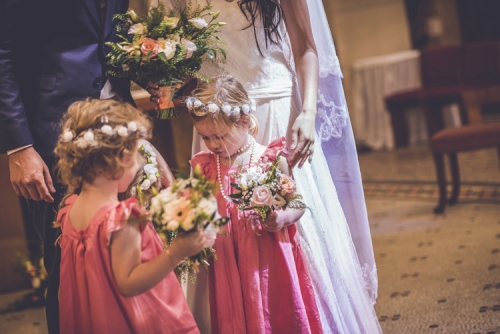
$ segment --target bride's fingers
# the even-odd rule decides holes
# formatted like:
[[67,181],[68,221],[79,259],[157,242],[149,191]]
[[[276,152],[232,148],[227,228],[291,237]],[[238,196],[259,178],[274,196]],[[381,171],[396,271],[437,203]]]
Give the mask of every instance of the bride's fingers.
[[301,158],[298,165],[299,168],[303,168],[302,167],[306,161],[312,162],[312,156],[314,152],[314,143],[313,141],[309,141],[308,145],[306,147],[301,153]]

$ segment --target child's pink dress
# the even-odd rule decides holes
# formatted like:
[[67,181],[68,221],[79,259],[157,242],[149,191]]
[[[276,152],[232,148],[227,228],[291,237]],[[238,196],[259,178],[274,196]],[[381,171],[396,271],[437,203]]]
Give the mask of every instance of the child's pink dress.
[[[118,204],[106,205],[99,210],[85,230],[76,229],[71,223],[68,214],[78,195],[73,195],[66,200],[66,206],[59,211],[57,220],[61,225],[62,235],[58,242],[61,247],[60,282],[59,298],[60,326],[60,333],[141,333],[199,333],[176,276],[173,272],[152,289],[134,297],[126,297],[121,294],[114,279],[111,265],[110,242],[111,234],[124,226],[130,216],[138,214],[139,206],[134,199],[129,199]],[[146,262],[154,258],[163,251],[163,245],[150,222],[141,231],[141,262]]]
[[[227,202],[219,192],[217,196],[219,213],[223,216],[229,217],[230,221],[223,230],[229,235],[218,235],[214,245],[218,259],[211,262],[209,269],[209,292],[212,333],[230,334],[235,333],[281,333],[285,334],[300,333],[322,333],[319,316],[307,270],[303,262],[300,246],[293,241],[296,229],[293,224],[276,232],[261,231],[259,237],[253,230],[249,219],[239,217],[237,205]],[[190,164],[194,167],[199,164],[203,172],[209,179],[217,180],[216,154],[209,152],[201,152],[193,157]],[[282,138],[271,143],[263,155],[270,160],[274,159],[278,151],[283,148]],[[237,167],[228,168],[221,163],[221,173],[225,191],[229,192],[228,184],[232,178],[228,175],[237,171]]]

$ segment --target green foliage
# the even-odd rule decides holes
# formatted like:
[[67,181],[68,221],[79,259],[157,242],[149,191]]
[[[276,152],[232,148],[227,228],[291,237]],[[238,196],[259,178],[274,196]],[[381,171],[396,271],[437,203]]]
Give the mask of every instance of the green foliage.
[[[156,7],[152,7],[145,17],[140,18],[132,11],[122,14],[117,14],[113,17],[117,27],[118,42],[112,42],[106,43],[111,49],[106,58],[106,69],[108,75],[121,78],[128,78],[143,86],[149,81],[171,86],[184,82],[187,75],[209,81],[208,79],[199,73],[202,63],[207,60],[219,62],[225,62],[226,52],[222,47],[223,43],[217,35],[224,23],[214,21],[218,18],[219,13],[210,12],[211,5],[193,7],[190,1],[182,12],[166,11],[162,2]],[[203,28],[197,28],[188,20],[206,17],[207,26]],[[148,51],[140,51],[146,39],[153,39],[154,48]],[[193,42],[196,49],[189,58],[185,43]],[[138,29],[136,34],[129,34],[129,30],[135,23]],[[164,45],[166,40],[170,45]],[[170,48],[175,44],[175,50]]]

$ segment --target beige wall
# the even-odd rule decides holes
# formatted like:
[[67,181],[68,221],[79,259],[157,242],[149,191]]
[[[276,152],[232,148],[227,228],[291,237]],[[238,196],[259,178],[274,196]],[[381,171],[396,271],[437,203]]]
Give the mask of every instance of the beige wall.
[[344,75],[344,86],[348,102],[350,106],[351,82],[351,65],[358,59],[392,53],[411,49],[410,33],[403,0],[323,0]]

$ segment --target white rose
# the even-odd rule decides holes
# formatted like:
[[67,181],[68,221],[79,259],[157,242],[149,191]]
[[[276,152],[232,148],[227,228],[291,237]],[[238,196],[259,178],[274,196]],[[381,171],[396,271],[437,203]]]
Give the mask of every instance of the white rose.
[[127,126],[128,130],[132,132],[136,132],[138,128],[136,122],[132,121],[127,124]]
[[195,108],[199,108],[202,104],[202,102],[198,100],[195,100],[193,105],[194,105]]
[[222,111],[227,114],[230,114],[231,110],[231,108],[228,104],[224,104],[222,107]]
[[152,174],[148,176],[149,181],[153,184],[156,182],[157,182],[157,178],[156,175],[154,175]]
[[216,104],[212,103],[209,103],[207,107],[209,112],[212,113],[212,114],[217,112],[218,110],[219,112],[219,108]]
[[94,140],[94,134],[92,130],[86,130],[88,131],[84,134],[83,138],[86,142],[90,142]]
[[202,29],[208,26],[207,22],[202,18],[194,18],[189,20],[189,22],[191,22],[195,28],[200,29]]
[[205,198],[202,198],[199,203],[197,208],[199,213],[205,213],[209,215],[210,216],[216,211],[217,207],[217,202],[211,201]]
[[116,129],[119,136],[123,137],[128,136],[128,130],[125,126],[119,125]]
[[187,100],[186,102],[186,106],[188,110],[192,110],[193,106],[193,102],[191,100]]
[[233,111],[235,114],[239,114],[241,110],[240,107],[235,107],[233,110]]
[[197,50],[197,48],[195,44],[189,40],[187,39],[181,39],[181,44],[183,44],[185,46],[186,50],[186,57],[184,58],[188,59],[192,56],[193,52]]
[[141,23],[136,23],[129,28],[128,33],[129,35],[142,34],[146,31],[146,27]]
[[278,194],[276,194],[273,199],[272,204],[275,208],[279,208],[283,207],[286,203],[286,201],[283,197]]
[[251,99],[250,102],[250,109],[252,112],[256,112],[256,103],[255,99]]
[[149,159],[148,162],[149,163],[155,165],[157,165],[157,161],[156,157],[152,155]]
[[101,132],[107,135],[111,135],[113,132],[113,130],[111,126],[106,124],[101,127]]
[[154,164],[146,164],[143,168],[144,172],[148,175],[155,175],[158,171],[158,170]]
[[172,194],[172,187],[168,187],[160,192],[159,197],[163,203],[168,203],[172,201],[175,197],[176,196],[173,192]]
[[248,168],[246,171],[242,176],[246,177],[247,181],[253,181],[257,182],[261,173],[259,172],[255,166]]
[[179,223],[176,221],[175,220],[171,220],[166,226],[166,229],[172,231],[176,230],[179,226]]
[[[155,196],[151,198],[150,203],[150,210],[153,214],[158,213],[161,211],[162,207],[162,203],[160,199],[160,196]],[[135,187],[134,188],[135,190]]]
[[87,148],[88,144],[89,143],[82,138],[78,138],[75,142],[76,146],[79,148],[83,149]]
[[242,109],[243,113],[248,114],[250,110],[250,107],[246,104],[242,106]]
[[73,131],[67,130],[65,130],[61,138],[61,141],[66,142],[66,143],[72,141],[74,137],[74,135]]
[[159,38],[158,41],[158,53],[164,53],[166,58],[168,60],[174,57],[176,52],[176,45],[177,43],[175,41],[169,40],[163,38]]
[[151,181],[150,183],[149,179],[144,179],[146,180],[142,181],[140,188],[144,191],[149,190],[149,189],[151,185]]
[[145,144],[144,146],[144,150],[150,152],[152,152],[153,149],[151,145],[149,144]]

